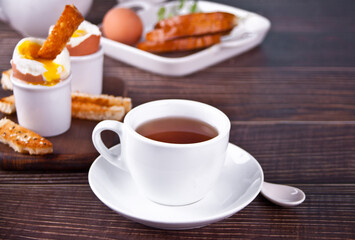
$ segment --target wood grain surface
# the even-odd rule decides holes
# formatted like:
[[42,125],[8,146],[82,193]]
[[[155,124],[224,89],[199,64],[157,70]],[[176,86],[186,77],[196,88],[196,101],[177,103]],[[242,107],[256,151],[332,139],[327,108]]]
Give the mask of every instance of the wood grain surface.
[[[355,193],[353,186],[343,185],[294,185],[305,190],[308,195],[307,203],[295,208],[284,208],[273,205],[260,196],[244,209],[231,217],[220,222],[198,229],[183,231],[169,231],[150,228],[121,217],[101,203],[90,190],[83,185],[58,185],[54,188],[50,185],[20,185],[10,184],[0,186],[2,204],[6,205],[8,214],[0,218],[0,238],[5,239],[88,239],[235,239],[239,238],[246,239],[278,239],[282,238],[291,239],[299,238],[304,239],[351,239],[355,233],[352,225],[355,205],[353,198]],[[320,213],[320,208],[324,210]]]
[[[204,102],[219,108],[226,113],[232,122],[230,141],[252,154],[261,164],[267,181],[293,185],[304,190],[307,195],[306,201],[300,206],[293,208],[276,207],[260,195],[243,210],[224,220],[199,229],[183,231],[168,231],[150,228],[131,221],[112,211],[97,199],[88,185],[87,170],[77,171],[50,171],[50,165],[54,164],[59,154],[47,159],[48,168],[35,171],[12,171],[0,170],[0,239],[355,239],[355,43],[355,3],[351,0],[254,0],[220,0],[220,2],[258,13],[270,19],[272,23],[272,28],[262,45],[244,54],[185,77],[175,78],[160,76],[144,71],[106,57],[104,61],[105,93],[131,97],[134,106],[153,100],[165,98],[184,98]],[[81,160],[87,164],[92,162],[97,155],[87,137],[92,133],[86,129],[94,128],[95,122],[77,121],[73,122],[82,137],[73,139],[76,145],[70,146],[66,159],[69,163],[71,153],[86,153]],[[21,36],[4,23],[0,23],[0,71],[8,69],[13,49]],[[87,19],[96,24],[100,23],[106,11],[116,4],[116,0],[104,1],[95,1]],[[0,159],[9,152],[8,146],[0,145]],[[108,144],[116,144],[119,140],[113,135],[107,135]],[[54,151],[67,150],[67,143],[62,143],[62,148]],[[74,138],[78,133],[67,132]],[[0,90],[0,96],[8,94]]]

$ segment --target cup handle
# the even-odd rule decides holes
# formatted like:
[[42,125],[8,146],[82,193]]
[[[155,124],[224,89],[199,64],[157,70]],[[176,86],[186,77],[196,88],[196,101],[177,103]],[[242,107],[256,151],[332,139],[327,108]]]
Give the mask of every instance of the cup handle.
[[[127,166],[126,165],[123,160],[121,155],[122,151],[122,141],[123,123],[117,121],[111,120],[104,120],[97,124],[93,131],[92,136],[92,140],[95,147],[100,154],[109,162],[120,169],[128,172]],[[118,155],[109,150],[105,145],[102,140],[101,136],[101,132],[105,130],[109,130],[114,132],[119,136],[121,143],[121,151]]]

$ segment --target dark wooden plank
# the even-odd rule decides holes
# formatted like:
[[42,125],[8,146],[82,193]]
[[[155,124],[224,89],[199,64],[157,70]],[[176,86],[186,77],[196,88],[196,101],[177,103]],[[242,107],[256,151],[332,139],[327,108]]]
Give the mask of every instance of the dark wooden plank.
[[[265,174],[265,179],[272,182],[304,184],[309,183],[355,183],[355,123],[341,124],[343,123],[309,122],[300,123],[290,122],[271,122],[267,123],[255,122],[233,122],[231,131],[230,142],[240,146],[251,154],[260,162]],[[83,174],[77,173],[72,174],[60,173],[40,172],[32,173],[28,172],[18,173],[14,172],[0,171],[0,184],[17,183],[49,184],[68,183],[87,183],[87,175],[86,170]]]
[[267,16],[271,20],[274,31],[291,32],[344,32],[355,31],[355,29],[352,23],[355,18],[353,14],[355,7],[352,0],[332,0],[310,1],[295,1],[273,0],[254,1],[242,0],[216,0],[218,2],[230,5]]
[[45,170],[39,171],[8,171],[0,169],[0,184],[88,184],[88,172],[54,172]]
[[105,206],[94,196],[88,185],[40,185],[36,186],[20,185],[0,185],[0,238],[5,239],[27,238],[44,239],[97,239],[101,238],[108,239],[165,239],[169,238],[176,239],[227,239],[244,238],[278,239],[282,238],[293,239],[349,239],[354,237],[355,211],[355,185],[320,185],[308,184],[296,186],[305,190],[307,198],[303,204],[295,208],[283,208],[275,206],[260,196],[240,212],[227,219],[203,228],[184,231],[167,231],[150,228],[133,222],[122,217]]
[[215,66],[193,75],[181,78],[169,78],[155,75],[127,67],[118,69],[114,66],[112,62],[106,61],[105,74],[110,75],[116,75],[126,80],[128,95],[132,97],[136,105],[152,100],[170,98],[185,98],[204,102],[216,106],[226,113],[233,120],[326,120],[330,121],[355,120],[355,81],[355,68],[325,68],[261,67],[231,69],[222,64]]
[[265,180],[273,182],[288,183],[355,183],[355,124],[346,124],[341,122],[337,123],[324,124],[319,122],[301,124],[301,123],[280,122],[267,125],[257,123],[253,124],[237,124],[232,126],[233,130],[231,136],[232,142],[240,146],[252,154],[260,162],[265,174]]
[[[217,65],[191,76],[180,78],[169,78],[155,75],[128,67],[117,68],[115,61],[105,57],[105,74],[106,78],[114,76],[125,80],[120,83],[105,81],[105,91],[117,95],[122,94],[122,89],[116,85],[126,85],[127,96],[131,97],[135,106],[153,100],[168,98],[185,98],[205,102],[221,109],[233,120],[324,120],[330,121],[355,120],[355,81],[355,68],[324,68],[316,67],[308,68],[278,67],[266,67],[240,68],[236,71],[223,65]],[[12,93],[0,89],[0,96],[6,96]],[[109,88],[111,83],[113,88]]]

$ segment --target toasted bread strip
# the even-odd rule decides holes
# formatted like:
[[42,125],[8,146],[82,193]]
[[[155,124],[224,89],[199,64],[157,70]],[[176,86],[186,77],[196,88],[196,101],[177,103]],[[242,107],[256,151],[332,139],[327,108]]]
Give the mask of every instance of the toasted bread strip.
[[209,34],[213,34],[230,31],[234,27],[237,25],[238,18],[234,15],[229,13],[223,12],[213,12],[211,13],[195,13],[184,15],[177,16],[160,21],[156,26],[156,29],[146,34],[146,41],[154,41],[152,42],[164,41],[184,37],[205,35]]
[[100,95],[91,95],[83,93],[72,93],[72,117],[77,118],[92,120],[102,120],[109,119],[121,121],[126,113],[131,110],[131,99],[129,98],[116,97],[109,95],[104,94]]
[[92,95],[84,93],[73,92],[72,95],[72,102],[91,103],[103,106],[123,106],[125,110],[126,113],[131,110],[131,99],[129,98],[124,98],[119,96],[117,97],[110,95],[105,94],[97,95]]
[[86,104],[86,103],[90,103],[98,105],[107,107],[114,106],[123,106],[126,113],[131,110],[132,105],[131,103],[131,99],[129,98],[117,97],[110,95],[105,94],[97,95],[92,95],[84,93],[73,92],[72,95],[72,102],[76,102]]
[[68,41],[74,32],[78,27],[84,18],[74,5],[66,5],[64,10],[62,14],[48,37],[38,52],[38,57],[46,59],[55,59],[58,54],[64,49]]
[[15,104],[15,100],[14,95],[10,95],[12,96],[5,97],[1,99],[0,100],[0,112],[6,113],[7,114],[11,114],[15,112],[16,110]]
[[160,42],[152,42],[148,41],[142,42],[137,45],[138,48],[145,51],[157,53],[177,51],[186,51],[204,48],[208,47],[220,42],[221,40],[221,35],[219,34],[215,34],[213,35],[207,35],[196,37],[190,37],[182,38]]
[[12,81],[11,83],[10,77],[12,73],[12,69],[8,69],[8,70],[2,72],[1,84],[3,89],[6,90],[12,90],[13,88]]
[[52,143],[38,134],[23,127],[22,127],[8,119],[4,118],[0,120],[0,142],[7,144],[11,147],[16,151],[22,153],[27,153],[31,155],[41,155],[51,153],[53,152],[53,147]]
[[121,121],[125,115],[125,111],[123,106],[111,106],[109,107],[105,106],[101,106],[97,104],[90,103],[72,102],[72,117],[81,119],[94,120],[105,120],[107,119]]
[[[228,24],[231,24],[235,26],[236,26],[238,22],[238,17],[233,14],[225,12],[211,12],[207,13],[193,13],[184,15],[180,15],[164,19],[160,21],[155,25],[155,29],[162,28],[169,26],[175,26],[187,23],[191,24],[192,22],[197,24],[206,21],[210,22],[217,21],[225,21],[227,20],[232,22]],[[215,27],[217,26],[213,26],[211,27]]]

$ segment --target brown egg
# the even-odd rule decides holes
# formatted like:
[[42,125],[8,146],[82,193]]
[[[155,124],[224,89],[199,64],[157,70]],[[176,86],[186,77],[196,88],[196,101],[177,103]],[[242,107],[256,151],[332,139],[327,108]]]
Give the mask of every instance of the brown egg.
[[131,45],[135,45],[139,40],[142,34],[143,29],[143,25],[141,20],[137,14],[133,11],[129,9],[125,8],[114,8],[109,10],[104,17],[103,22],[102,29],[105,37],[126,44]]

